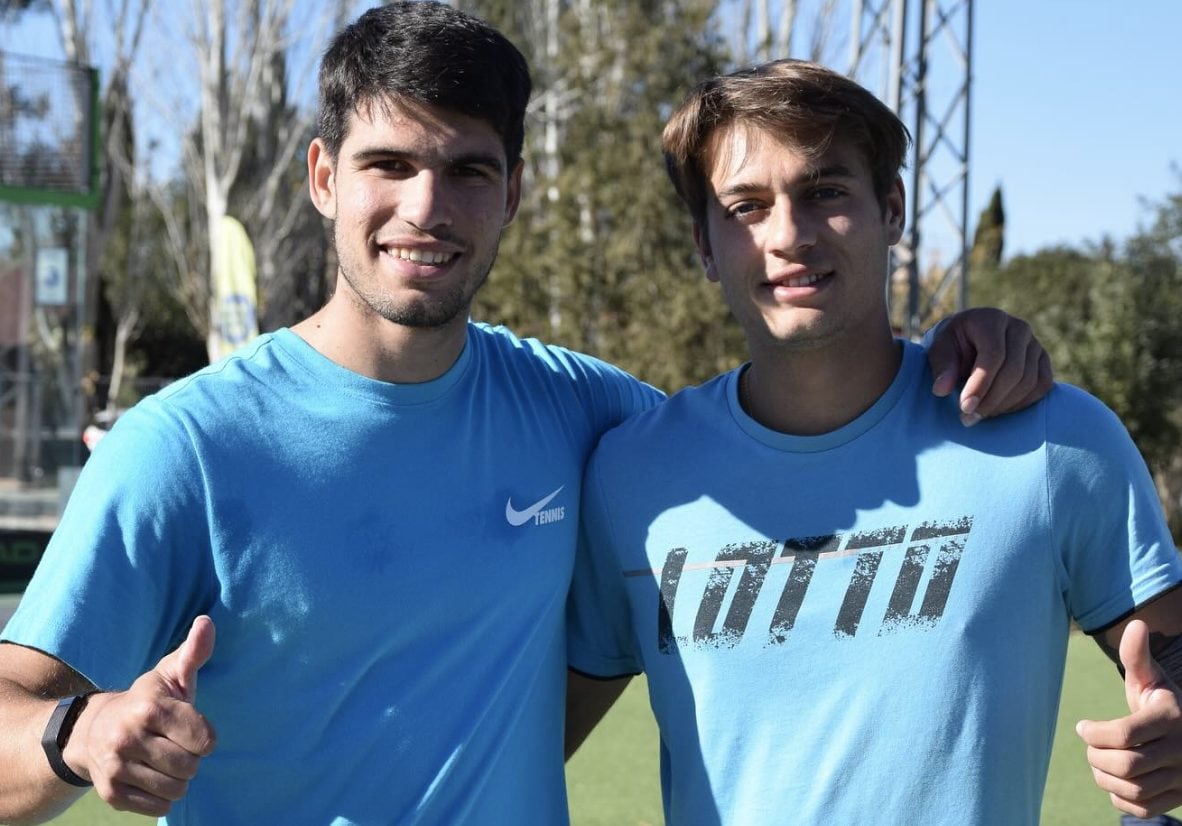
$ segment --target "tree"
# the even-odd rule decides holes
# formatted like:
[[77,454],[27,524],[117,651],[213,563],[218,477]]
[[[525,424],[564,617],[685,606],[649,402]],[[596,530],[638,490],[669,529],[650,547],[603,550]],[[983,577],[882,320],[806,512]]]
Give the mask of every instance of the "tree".
[[[600,355],[669,390],[702,381],[743,359],[743,341],[714,285],[706,282],[692,246],[690,224],[665,175],[658,142],[665,120],[694,82],[725,70],[731,59],[718,31],[723,16],[737,5],[733,0],[533,0],[466,0],[457,4],[489,20],[522,48],[534,72],[535,92],[528,119],[524,199],[515,225],[507,232],[492,280],[476,301],[477,316],[506,322],[516,330]],[[743,20],[732,49],[742,57],[764,59],[787,55],[798,21],[797,2],[742,1],[738,10]],[[823,0],[811,21],[810,56],[817,57],[828,49],[836,3]]]
[[[763,0],[739,0],[724,0],[719,10],[738,5],[737,13],[732,16],[739,22],[732,37],[731,50],[736,62],[742,66],[790,56],[804,57],[817,62],[833,62],[834,24],[837,20],[837,0],[822,0],[806,22],[808,31],[798,32],[800,20],[797,0],[783,0],[778,4]],[[809,38],[807,47],[793,47],[799,33],[807,34]]]
[[1080,386],[1099,397],[1121,417],[1153,473],[1175,536],[1182,537],[1182,344],[1182,333],[1176,321],[1182,314],[1182,197],[1180,193],[1155,206],[1156,216],[1150,228],[1135,235],[1120,249],[1108,240],[1083,251],[1060,246],[1013,259],[991,273],[982,272],[974,285],[978,303],[995,305],[1030,320],[1051,356],[1058,378]]
[[658,141],[665,118],[694,80],[718,72],[724,56],[712,29],[713,4],[702,0],[575,2],[538,0],[521,4],[473,3],[474,10],[525,48],[537,85],[528,120],[525,189],[517,220],[507,233],[490,283],[478,297],[473,315],[506,323],[519,332],[600,355],[667,389],[706,379],[741,359],[742,341],[713,285],[707,284],[693,252],[689,222],[665,175]]
[[49,0],[0,0],[0,18],[10,16],[14,18],[23,12],[42,8],[48,5]]
[[[289,323],[296,315],[324,299],[323,226],[310,208],[303,187],[302,151],[312,136],[311,113],[288,100],[292,89],[306,82],[327,27],[341,18],[344,0],[299,16],[298,25],[293,25],[294,0],[213,0],[193,3],[188,47],[198,66],[200,103],[194,127],[186,131],[181,150],[181,167],[189,187],[182,198],[167,184],[152,187],[153,200],[164,216],[175,275],[174,289],[194,328],[208,338],[211,328],[212,263],[210,254],[222,217],[232,212],[250,231],[258,263],[260,306],[273,306],[272,323]],[[293,72],[290,60],[297,42],[305,59]],[[173,120],[184,123],[189,113],[171,112]]]
[[[290,322],[324,300],[323,225],[304,194],[302,152],[312,134],[310,113],[289,101],[290,88],[305,81],[317,51],[305,47],[306,71],[289,78],[288,57],[293,41],[289,27],[314,44],[347,4],[341,0],[292,28],[288,24],[294,0],[236,0],[194,4],[190,17],[154,15],[151,0],[110,0],[104,5],[110,28],[96,24],[90,0],[44,0],[30,9],[47,8],[56,18],[66,59],[86,64],[97,52],[112,56],[102,72],[106,82],[102,100],[102,193],[88,238],[87,271],[102,275],[93,279],[88,319],[100,303],[113,330],[96,332],[118,396],[122,366],[147,322],[159,341],[161,320],[170,319],[180,334],[173,343],[182,350],[186,335],[207,336],[210,319],[209,240],[222,215],[231,208],[249,229],[258,253],[260,306],[273,308],[268,320],[275,326]],[[168,111],[157,98],[133,99],[131,89],[157,90],[162,70],[182,89],[185,83],[184,49],[172,48],[165,66],[154,74],[153,83],[136,83],[140,42],[168,42],[163,29],[178,20],[187,31],[198,74],[201,106]],[[149,105],[180,129],[197,119],[181,141],[183,179],[158,180],[151,146],[137,136],[136,122]],[[97,50],[92,40],[97,32],[110,31],[111,48]],[[163,289],[172,291],[172,300],[151,293]],[[130,362],[148,363],[142,351]],[[145,320],[146,304],[158,318]]]
[[[199,67],[200,89],[199,133],[192,134],[184,154],[190,179],[198,183],[197,191],[205,209],[204,234],[207,239],[204,272],[189,285],[189,294],[197,300],[189,307],[195,326],[208,334],[211,359],[216,356],[212,334],[212,257],[207,252],[216,246],[221,221],[228,213],[231,191],[239,179],[253,126],[261,125],[253,116],[268,109],[268,95],[277,86],[284,88],[282,64],[287,24],[291,11],[291,0],[254,0],[237,4],[233,39],[225,0],[212,0],[194,5],[196,28],[192,43]],[[272,198],[295,150],[307,131],[298,127],[287,130],[287,138],[272,145],[274,152],[264,180],[264,201]]]
[[148,0],[140,0],[132,10],[129,0],[123,0],[113,30],[115,57],[103,101],[102,116],[104,143],[104,179],[100,227],[100,272],[105,306],[109,308],[114,327],[110,350],[110,382],[107,393],[107,412],[112,415],[121,402],[126,405],[135,398],[120,398],[123,393],[128,348],[141,327],[145,302],[151,303],[151,295],[163,286],[154,275],[159,270],[149,266],[150,249],[160,249],[144,226],[150,206],[144,183],[147,173],[141,166],[136,144],[130,76],[147,21]]
[[307,195],[304,151],[315,133],[310,115],[290,100],[287,52],[276,52],[264,70],[264,81],[253,112],[249,113],[248,129],[238,176],[229,194],[229,213],[241,217],[256,250],[260,328],[265,330],[289,325],[309,315],[325,303],[330,280],[327,275],[324,222]]
[[996,186],[988,204],[979,217],[969,258],[970,272],[988,274],[995,271],[1002,263],[1004,249],[1005,215],[1001,188]]
[[[113,0],[106,7],[115,17],[111,32],[111,48],[100,50],[111,55],[97,112],[91,113],[91,84],[77,81],[70,84],[73,100],[54,102],[62,109],[72,109],[75,120],[72,135],[48,153],[63,165],[63,149],[84,158],[90,155],[91,116],[99,120],[101,141],[98,147],[99,190],[96,208],[85,213],[75,208],[39,207],[34,223],[52,245],[73,249],[77,271],[85,275],[86,289],[82,308],[34,308],[30,346],[34,357],[26,368],[42,376],[56,376],[52,394],[41,398],[55,400],[51,409],[47,401],[44,412],[56,418],[56,424],[68,427],[79,426],[86,411],[79,392],[82,388],[93,404],[102,393],[94,366],[107,332],[96,327],[96,309],[100,304],[108,308],[116,344],[111,358],[116,366],[122,363],[123,350],[138,315],[136,280],[127,273],[129,244],[118,233],[126,231],[136,167],[128,73],[141,39],[149,0],[121,0],[116,10]],[[97,51],[92,4],[87,0],[49,0],[24,5],[30,13],[48,12],[56,23],[62,52],[77,79],[90,78],[88,69]],[[77,169],[69,169],[65,178],[80,178]],[[103,292],[114,286],[113,293],[102,302]]]
[[[1133,236],[1125,245],[1125,257],[1137,284],[1132,300],[1133,310],[1139,322],[1131,332],[1136,373],[1128,394],[1129,426],[1154,473],[1175,537],[1182,537],[1182,329],[1177,321],[1182,315],[1182,193],[1181,189],[1153,206],[1154,218],[1150,226]],[[1182,185],[1182,172],[1175,168],[1175,177]]]

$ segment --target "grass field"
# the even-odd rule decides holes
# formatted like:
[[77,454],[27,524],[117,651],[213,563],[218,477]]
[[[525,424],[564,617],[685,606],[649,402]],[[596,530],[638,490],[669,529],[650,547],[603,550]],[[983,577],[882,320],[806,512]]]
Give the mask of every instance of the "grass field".
[[[567,767],[573,826],[661,826],[662,821],[657,772],[656,730],[649,711],[643,680],[635,680],[606,719]],[[1084,717],[1103,719],[1121,714],[1124,708],[1123,693],[1114,668],[1088,638],[1075,636],[1069,646],[1066,683],[1043,808],[1043,826],[1117,826],[1120,817],[1094,785],[1084,758],[1082,744],[1074,733],[1074,722]],[[111,813],[91,794],[53,823],[62,826],[143,826],[149,819]]]

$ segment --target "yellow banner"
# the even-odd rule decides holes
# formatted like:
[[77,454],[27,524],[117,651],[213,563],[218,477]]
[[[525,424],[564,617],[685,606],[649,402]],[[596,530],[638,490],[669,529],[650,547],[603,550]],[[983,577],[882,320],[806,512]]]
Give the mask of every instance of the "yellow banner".
[[256,279],[256,265],[252,244],[242,224],[231,216],[224,216],[217,229],[213,251],[214,290],[211,300],[211,329],[208,349],[212,361],[227,355],[258,335]]

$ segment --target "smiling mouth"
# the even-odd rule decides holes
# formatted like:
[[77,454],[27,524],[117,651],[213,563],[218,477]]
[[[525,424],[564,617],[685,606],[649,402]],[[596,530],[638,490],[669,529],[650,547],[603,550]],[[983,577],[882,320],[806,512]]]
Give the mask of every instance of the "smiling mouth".
[[456,258],[459,254],[454,252],[448,253],[429,250],[393,247],[384,249],[383,253],[395,258],[415,263],[434,265],[446,264]]
[[798,288],[809,287],[829,278],[833,275],[832,271],[820,273],[811,273],[790,278],[769,282],[773,288]]

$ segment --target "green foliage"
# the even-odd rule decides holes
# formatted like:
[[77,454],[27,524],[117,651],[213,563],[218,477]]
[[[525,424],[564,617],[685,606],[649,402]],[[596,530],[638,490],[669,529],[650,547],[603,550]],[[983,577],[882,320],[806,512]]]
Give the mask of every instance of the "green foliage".
[[1179,322],[1182,317],[1182,192],[1170,196],[1156,207],[1156,218],[1151,228],[1135,236],[1127,243],[1125,256],[1129,266],[1139,279],[1140,287],[1133,296],[1133,308],[1141,322],[1134,332],[1132,347],[1141,357],[1136,361],[1137,377],[1128,402],[1133,410],[1142,449],[1159,459],[1159,466],[1171,455],[1175,463],[1182,461],[1182,328]]
[[121,206],[105,239],[99,261],[100,293],[95,332],[99,370],[106,375],[110,370],[114,355],[117,315],[134,309],[137,319],[127,347],[123,389],[117,402],[122,407],[130,406],[147,392],[158,388],[153,384],[140,391],[134,382],[141,378],[173,378],[185,375],[207,363],[204,343],[170,286],[169,274],[175,266],[164,246],[166,230],[159,212],[145,203],[124,202]]
[[1087,250],[1058,247],[1015,258],[1003,266],[974,272],[974,303],[999,306],[1030,321],[1051,357],[1058,379],[1079,385],[1100,398],[1122,418],[1154,474],[1176,537],[1182,536],[1182,519],[1177,492],[1182,488],[1182,329],[1177,320],[1182,317],[1182,195],[1178,194],[1157,205],[1153,226],[1132,237],[1120,251],[1109,242]]
[[701,381],[741,360],[742,340],[716,289],[706,282],[692,247],[690,223],[665,174],[659,141],[665,118],[694,80],[719,71],[723,52],[711,30],[713,3],[694,0],[660,3],[613,0],[597,4],[558,4],[558,27],[546,29],[543,1],[518,4],[474,3],[475,10],[520,44],[527,44],[536,83],[527,129],[525,189],[518,218],[505,237],[494,274],[478,298],[473,316],[507,324],[517,332],[599,355],[668,390]]

